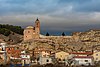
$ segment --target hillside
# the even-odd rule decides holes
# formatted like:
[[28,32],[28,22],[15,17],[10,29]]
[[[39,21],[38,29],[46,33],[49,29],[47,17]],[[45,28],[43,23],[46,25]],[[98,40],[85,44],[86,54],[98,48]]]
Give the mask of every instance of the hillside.
[[0,44],[2,42],[6,42],[8,44],[15,44],[19,43],[23,40],[23,36],[19,34],[17,34],[13,32],[14,33],[9,34],[9,36],[5,36],[2,34],[0,34]]
[[82,32],[74,32],[72,36],[41,36],[41,38],[37,40],[36,38],[36,40],[34,39],[26,41],[24,41],[21,43],[23,48],[27,49],[32,50],[36,47],[42,46],[43,47],[47,47],[54,50],[55,51],[59,51],[57,50],[63,51],[61,50],[69,52],[78,51],[91,51],[97,49],[95,50],[100,50],[100,30],[88,30],[90,31]]
[[11,33],[12,32],[22,35],[23,35],[23,30],[25,30],[20,27],[22,26],[15,26],[7,24],[0,24],[0,34],[2,34],[6,36],[9,36]]
[[4,25],[0,24],[0,42],[5,42],[9,44],[13,44],[20,43],[23,39],[23,30],[20,26],[16,26],[5,24],[7,25],[2,24]]

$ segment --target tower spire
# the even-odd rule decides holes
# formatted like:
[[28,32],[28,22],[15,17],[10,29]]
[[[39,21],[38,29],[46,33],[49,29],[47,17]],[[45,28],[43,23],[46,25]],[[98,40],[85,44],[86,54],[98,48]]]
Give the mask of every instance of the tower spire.
[[37,16],[36,22],[37,21],[39,21]]

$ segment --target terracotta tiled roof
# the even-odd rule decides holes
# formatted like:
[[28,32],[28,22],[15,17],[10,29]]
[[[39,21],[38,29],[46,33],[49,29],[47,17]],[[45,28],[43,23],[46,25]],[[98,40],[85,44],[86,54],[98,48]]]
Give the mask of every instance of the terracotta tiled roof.
[[90,55],[94,53],[91,52],[72,52],[68,54],[75,54],[86,55]]
[[28,60],[30,58],[21,58],[21,60]]
[[93,58],[93,56],[74,56],[74,58]]

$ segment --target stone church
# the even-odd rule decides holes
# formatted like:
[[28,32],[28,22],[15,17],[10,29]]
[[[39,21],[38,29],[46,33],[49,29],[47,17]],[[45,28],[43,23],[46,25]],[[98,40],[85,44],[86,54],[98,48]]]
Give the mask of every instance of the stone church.
[[24,42],[26,40],[35,39],[39,39],[40,35],[40,20],[39,22],[38,17],[35,22],[35,25],[33,26],[29,26],[24,29]]
[[[29,26],[24,29],[24,41],[31,40],[31,39],[38,39],[39,40],[39,39],[51,39],[51,38],[57,39],[58,38],[58,39],[66,38],[69,41],[70,40],[72,41],[73,40],[73,37],[75,40],[78,40],[79,39],[78,36],[52,36],[52,35],[51,36],[45,36],[45,35],[42,35],[40,34],[40,22],[38,18],[36,19],[35,24],[34,26]],[[74,37],[75,37],[75,38]]]

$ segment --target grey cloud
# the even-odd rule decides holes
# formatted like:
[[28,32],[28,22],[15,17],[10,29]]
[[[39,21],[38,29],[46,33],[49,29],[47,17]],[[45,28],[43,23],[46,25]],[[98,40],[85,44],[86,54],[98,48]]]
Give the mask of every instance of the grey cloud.
[[81,3],[75,5],[73,9],[74,10],[77,12],[100,12],[100,7],[99,9],[100,1],[100,0],[91,0],[91,1],[84,3],[81,4]]

